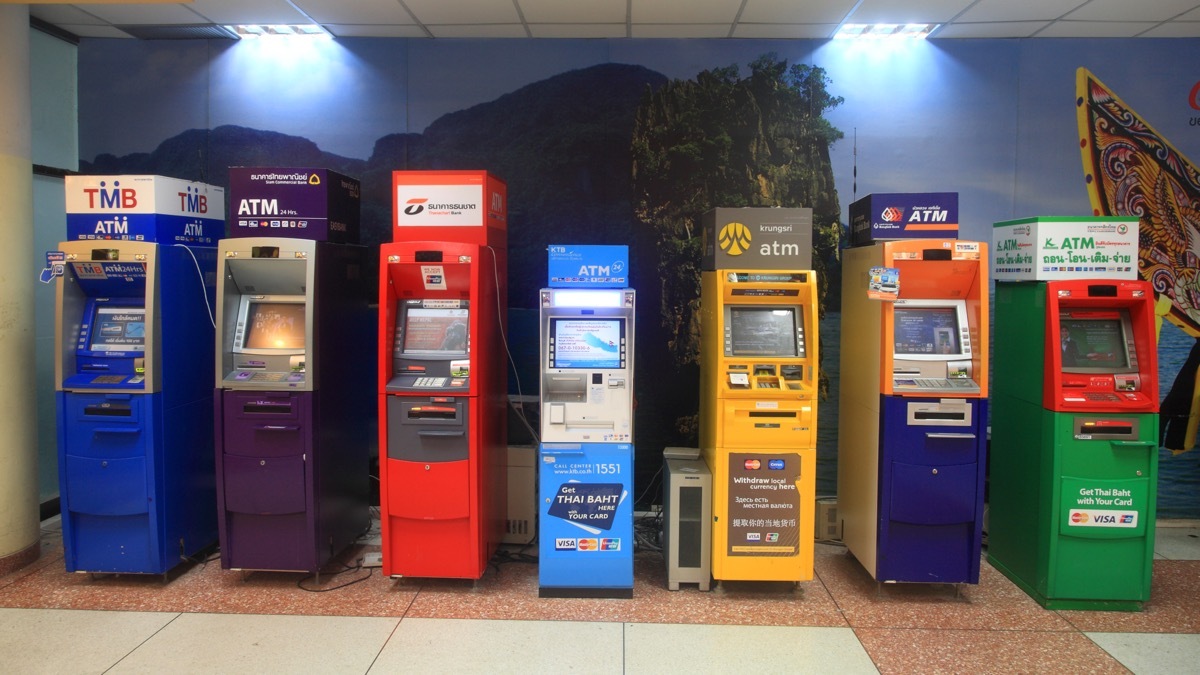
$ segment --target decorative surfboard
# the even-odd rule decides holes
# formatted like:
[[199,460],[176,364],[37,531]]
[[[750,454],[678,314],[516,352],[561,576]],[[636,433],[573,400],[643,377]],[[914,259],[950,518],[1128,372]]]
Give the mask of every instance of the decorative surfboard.
[[[1139,217],[1139,274],[1152,284],[1158,300],[1158,313],[1194,337],[1200,337],[1200,174],[1194,164],[1084,67],[1077,70],[1077,116],[1084,173],[1094,215]],[[1182,398],[1188,419],[1186,433],[1166,446],[1180,451],[1194,447],[1200,413],[1200,399],[1194,378],[1187,378],[1191,391],[1177,393],[1173,388],[1163,406],[1164,424],[1169,424],[1167,405],[1172,396]],[[1194,358],[1188,362],[1194,368]]]

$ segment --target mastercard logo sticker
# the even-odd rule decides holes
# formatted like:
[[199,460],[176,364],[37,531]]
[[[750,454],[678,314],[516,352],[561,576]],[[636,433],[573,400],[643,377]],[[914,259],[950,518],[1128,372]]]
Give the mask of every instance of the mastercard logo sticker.
[[761,461],[757,459],[749,459],[744,461],[744,468],[747,470],[757,470],[761,468]]
[[577,550],[582,551],[594,551],[598,550],[598,543],[597,539],[579,539],[577,545]]
[[1088,514],[1083,512],[1075,512],[1070,515],[1072,523],[1082,524],[1088,522],[1089,518]]

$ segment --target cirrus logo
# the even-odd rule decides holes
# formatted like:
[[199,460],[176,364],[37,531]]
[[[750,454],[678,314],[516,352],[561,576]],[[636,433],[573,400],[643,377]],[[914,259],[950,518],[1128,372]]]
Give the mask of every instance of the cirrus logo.
[[753,236],[746,225],[739,222],[732,222],[725,225],[719,233],[718,242],[721,249],[731,256],[737,256],[748,250]]
[[403,211],[407,215],[414,216],[424,212],[424,204],[429,200],[425,198],[412,198],[407,201]]

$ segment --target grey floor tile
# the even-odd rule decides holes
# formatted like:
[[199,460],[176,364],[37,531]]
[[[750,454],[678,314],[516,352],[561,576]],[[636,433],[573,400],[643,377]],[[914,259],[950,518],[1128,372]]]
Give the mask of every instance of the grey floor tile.
[[183,614],[114,667],[111,673],[220,673],[224,675],[243,673],[258,675],[265,673],[366,673],[398,623],[398,619],[387,618],[213,614]]
[[404,619],[371,669],[372,674],[401,673],[561,673],[620,673],[622,668],[622,623],[589,622],[433,619]]
[[1200,666],[1200,635],[1192,634],[1128,633],[1084,633],[1093,641],[1132,672],[1138,675],[1195,674]]
[[1157,558],[1174,560],[1200,560],[1200,527],[1194,526],[1173,526],[1161,525],[1156,528],[1155,545],[1155,552]]
[[839,674],[879,672],[851,629],[827,627],[799,627],[627,624],[625,640],[625,673],[633,675],[644,673],[807,673]]
[[51,609],[0,609],[0,669],[8,673],[34,674],[45,673],[102,673],[133,651],[179,615],[172,613],[123,612]]

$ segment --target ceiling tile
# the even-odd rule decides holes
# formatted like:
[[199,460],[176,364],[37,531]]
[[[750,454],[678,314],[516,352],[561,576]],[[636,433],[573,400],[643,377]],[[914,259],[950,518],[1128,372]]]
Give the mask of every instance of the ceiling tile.
[[858,0],[826,0],[822,2],[798,2],[794,0],[748,0],[738,21],[750,23],[840,24]]
[[1070,20],[1099,21],[1131,21],[1135,22],[1150,21],[1164,21],[1196,8],[1198,0],[1158,0],[1137,2],[1129,0],[1092,0],[1063,18]]
[[736,27],[732,37],[736,38],[759,39],[824,39],[831,38],[837,28],[837,24],[745,24],[739,23]]
[[77,7],[66,5],[38,4],[30,4],[29,9],[30,15],[44,21],[61,26],[68,24],[77,25],[108,25],[101,19],[85,12]]
[[943,23],[957,16],[967,7],[971,5],[973,0],[864,0],[847,19],[847,23],[864,24]]
[[930,39],[979,38],[1022,38],[1029,37],[1051,23],[1047,21],[1020,21],[1012,22],[955,23],[944,25],[933,34]]
[[612,24],[624,24],[627,19],[628,0],[516,0],[526,23],[532,24],[536,23],[579,24],[589,23]]
[[423,24],[436,24],[440,25],[461,24],[471,25],[490,24],[519,24],[520,20],[512,0],[404,0],[405,5],[412,11],[417,21]]
[[413,18],[396,0],[354,0],[350,3],[346,0],[292,0],[297,7],[321,24],[366,25],[372,24],[395,25],[415,25]]
[[564,24],[528,24],[532,37],[537,38],[582,38],[586,39],[601,38],[623,38],[627,36],[627,26],[623,23]]
[[1160,25],[1145,32],[1139,35],[1139,37],[1157,38],[1200,38],[1200,22],[1192,21],[1175,21],[1170,23]]
[[730,31],[730,24],[633,24],[631,28],[632,38],[724,38],[728,36]]
[[453,24],[449,25],[430,25],[426,26],[435,38],[524,38],[529,37],[523,25],[519,24],[503,24],[469,25]]
[[1086,3],[1089,0],[979,0],[959,16],[955,20],[970,23],[995,21],[1004,22],[1015,22],[1035,20],[1043,20],[1047,21],[1057,19]]
[[655,23],[659,24],[676,23],[723,23],[732,24],[744,0],[631,0],[631,21],[635,23]]
[[211,23],[210,21],[190,10],[187,5],[177,4],[86,4],[85,10],[111,24],[120,25],[178,25]]
[[425,38],[429,37],[421,27],[414,25],[368,24],[332,24],[324,23],[322,24],[333,36],[346,38],[355,37],[386,38]]
[[308,24],[310,20],[285,0],[193,0],[190,6],[194,12],[217,24]]
[[1154,28],[1157,24],[1153,22],[1103,22],[1062,20],[1054,22],[1041,32],[1037,33],[1036,37],[1043,38],[1059,37],[1078,38],[1110,38],[1133,37],[1144,31]]
[[106,25],[101,26],[85,24],[56,24],[60,28],[81,38],[113,38],[134,39],[130,35],[114,27]]

